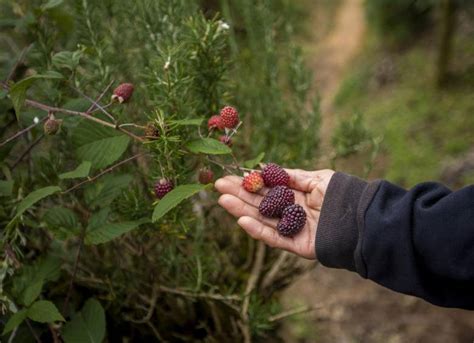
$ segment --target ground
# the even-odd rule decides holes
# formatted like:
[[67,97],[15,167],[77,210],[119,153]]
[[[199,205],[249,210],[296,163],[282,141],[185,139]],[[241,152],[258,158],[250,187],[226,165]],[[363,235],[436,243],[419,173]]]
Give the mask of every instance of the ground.
[[[474,314],[468,311],[440,308],[413,297],[399,294],[386,289],[347,271],[329,269],[319,266],[303,276],[288,289],[283,296],[284,305],[289,308],[299,304],[311,304],[317,309],[311,313],[298,315],[284,324],[280,334],[286,342],[428,342],[472,342],[474,338]],[[324,6],[315,6],[312,23],[316,26],[312,32],[321,32],[321,28],[327,28],[323,35],[307,37],[306,49],[310,58],[309,63],[314,72],[317,89],[322,98],[322,149],[325,154],[330,148],[330,135],[336,123],[335,117],[338,112],[348,108],[342,106],[344,87],[348,87],[347,73],[365,45],[364,39],[366,31],[362,0],[342,0],[334,13],[324,13]],[[390,166],[401,169],[387,152],[382,152],[377,167],[371,176],[378,177],[385,175]],[[413,182],[430,174],[419,172],[406,182]],[[322,159],[319,164],[327,162]]]

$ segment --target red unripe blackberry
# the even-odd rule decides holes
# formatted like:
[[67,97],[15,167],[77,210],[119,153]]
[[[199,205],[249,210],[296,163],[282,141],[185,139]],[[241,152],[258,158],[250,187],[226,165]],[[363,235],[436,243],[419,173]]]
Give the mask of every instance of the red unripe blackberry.
[[234,128],[238,125],[239,121],[239,115],[237,110],[233,107],[229,106],[225,106],[220,112],[220,114],[223,123],[226,128]]
[[131,97],[134,91],[134,87],[133,84],[129,83],[122,83],[113,91],[112,100],[113,100],[117,99],[120,103],[127,102]]
[[232,140],[229,136],[222,135],[219,139],[221,143],[222,143],[230,147],[233,145],[233,141]]
[[207,124],[208,126],[208,130],[216,129],[220,130],[224,130],[224,124],[221,117],[219,115],[215,115],[210,117]]
[[264,185],[264,183],[261,175],[260,172],[254,171],[249,174],[245,175],[242,182],[242,187],[249,192],[255,193],[262,189]]
[[44,132],[47,135],[54,135],[59,131],[61,122],[58,120],[53,117],[55,116],[50,116],[46,121],[43,126]]
[[269,163],[263,168],[262,173],[262,177],[267,187],[273,187],[281,185],[282,186],[288,186],[289,180],[289,174],[281,167],[274,163]]
[[303,207],[297,204],[295,204],[285,208],[282,214],[282,218],[277,225],[277,230],[280,235],[287,237],[292,237],[298,233],[302,230],[306,223],[306,213],[303,208]]
[[292,190],[285,186],[276,186],[267,193],[263,199],[259,206],[259,212],[263,215],[267,217],[281,217],[284,209],[290,205],[294,204],[295,200],[295,196]]
[[158,199],[162,199],[166,194],[173,190],[174,186],[173,182],[167,179],[163,178],[158,181],[155,184],[154,188],[155,194]]
[[159,138],[160,134],[160,132],[159,130],[153,122],[149,122],[145,127],[144,132],[146,138],[153,139]]
[[208,168],[201,168],[198,175],[198,181],[202,184],[207,184],[212,183],[214,179],[214,175],[213,171]]

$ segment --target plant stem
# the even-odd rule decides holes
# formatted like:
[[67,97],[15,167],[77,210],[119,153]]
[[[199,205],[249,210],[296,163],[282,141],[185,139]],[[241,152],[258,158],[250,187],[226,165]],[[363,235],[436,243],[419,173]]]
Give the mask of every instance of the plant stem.
[[0,143],[0,148],[2,147],[11,141],[19,137],[25,133],[29,132],[31,130],[40,123],[44,121],[49,117],[47,116],[45,116],[36,123],[31,124],[31,125],[24,129],[19,131],[12,136],[5,140],[4,142]]

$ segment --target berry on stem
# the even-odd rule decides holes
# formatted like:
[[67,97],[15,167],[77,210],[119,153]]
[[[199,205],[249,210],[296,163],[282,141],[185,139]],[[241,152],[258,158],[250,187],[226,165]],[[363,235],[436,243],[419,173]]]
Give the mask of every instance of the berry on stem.
[[289,174],[281,167],[274,163],[269,163],[263,168],[262,173],[262,177],[264,181],[266,186],[271,187],[280,186],[278,185],[284,186],[288,186],[289,180]]
[[306,213],[302,206],[295,204],[285,208],[282,214],[282,218],[277,225],[277,230],[280,235],[287,237],[292,237],[298,233],[302,230],[306,223]]
[[295,203],[295,195],[292,190],[285,186],[276,186],[267,193],[261,202],[259,206],[259,212],[264,216],[273,218],[276,217],[281,217],[284,209],[289,206]]
[[249,192],[255,193],[262,189],[264,185],[263,179],[260,173],[261,172],[254,171],[249,174],[245,175],[243,179],[242,184],[245,190]]
[[234,128],[238,125],[239,121],[239,115],[237,110],[233,107],[229,106],[225,106],[220,112],[220,116],[225,127],[230,129]]
[[52,114],[51,114],[44,124],[43,128],[46,135],[55,135],[59,130],[61,125],[61,121],[54,118],[56,117]]
[[219,138],[219,139],[221,143],[222,143],[230,147],[233,145],[233,141],[232,140],[229,136],[223,135]]
[[134,85],[130,83],[122,83],[113,91],[112,100],[117,100],[121,103],[127,102],[131,97],[133,93],[134,89]]
[[154,188],[155,194],[158,199],[162,199],[165,195],[174,189],[174,185],[172,181],[171,181],[167,179],[163,178],[158,181],[155,184]]
[[220,131],[224,130],[224,124],[221,117],[218,115],[213,115],[213,116],[209,118],[207,125],[208,125],[208,129],[209,131],[215,129],[222,130]]
[[199,170],[198,179],[198,181],[202,184],[208,184],[213,182],[214,178],[214,174],[212,170],[208,168],[203,168]]

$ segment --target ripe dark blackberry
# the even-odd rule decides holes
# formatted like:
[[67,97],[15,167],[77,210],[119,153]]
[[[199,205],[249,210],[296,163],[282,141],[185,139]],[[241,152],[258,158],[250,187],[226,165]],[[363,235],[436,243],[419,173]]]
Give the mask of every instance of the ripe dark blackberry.
[[273,218],[277,217],[281,217],[284,209],[290,205],[294,204],[295,200],[295,196],[292,190],[285,186],[276,186],[267,193],[261,202],[259,206],[259,212],[264,216]]
[[174,185],[172,181],[171,181],[167,179],[163,178],[158,181],[155,184],[154,188],[155,194],[158,199],[162,199],[165,195],[174,189]]
[[305,225],[306,221],[306,213],[303,208],[299,204],[295,204],[285,208],[282,214],[282,218],[277,225],[277,230],[280,235],[287,237],[291,237],[297,234],[302,230]]
[[266,186],[269,187],[273,187],[281,185],[282,186],[288,186],[289,180],[289,176],[287,172],[281,167],[274,163],[269,163],[263,168],[262,173],[262,177]]

